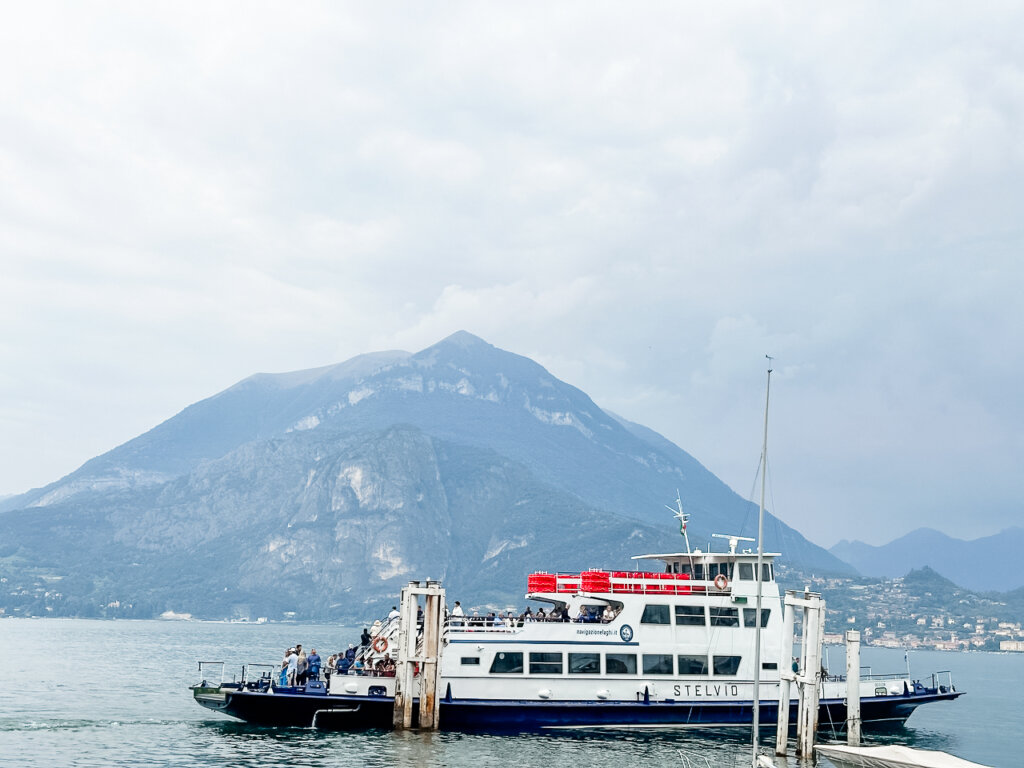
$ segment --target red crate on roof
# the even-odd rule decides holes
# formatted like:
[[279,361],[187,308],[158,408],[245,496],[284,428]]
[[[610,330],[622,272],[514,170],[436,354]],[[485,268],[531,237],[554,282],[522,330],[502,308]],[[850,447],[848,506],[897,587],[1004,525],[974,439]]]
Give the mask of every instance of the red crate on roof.
[[580,574],[557,574],[556,591],[562,593],[575,593],[580,591]]
[[619,593],[628,593],[632,592],[634,586],[631,572],[612,572],[610,578],[610,587],[612,592]]
[[657,576],[662,583],[660,586],[662,593],[675,594],[677,593],[676,585],[676,581],[673,574],[669,573],[664,573]]
[[556,575],[544,572],[539,572],[528,575],[528,592],[556,592]]
[[638,575],[642,578],[643,592],[646,594],[660,594],[667,591],[667,586],[664,590],[660,581],[661,574],[650,572],[643,572]]
[[582,573],[580,577],[582,591],[587,592],[606,593],[611,591],[610,573],[606,571],[595,570],[591,570]]

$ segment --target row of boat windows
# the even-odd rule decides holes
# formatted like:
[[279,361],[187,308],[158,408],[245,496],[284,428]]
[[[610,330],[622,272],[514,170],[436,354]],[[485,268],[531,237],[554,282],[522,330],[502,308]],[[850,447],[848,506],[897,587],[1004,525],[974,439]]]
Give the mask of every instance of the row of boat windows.
[[[570,675],[602,674],[602,653],[529,652],[528,657],[529,673],[541,675],[562,675],[564,665]],[[643,654],[640,658],[640,669],[644,675],[709,675],[709,656],[700,655]],[[604,653],[604,674],[615,675],[636,675],[638,670],[638,658],[636,654]],[[489,672],[493,674],[520,674],[524,672],[524,652],[499,652],[494,657]],[[715,676],[735,676],[738,672],[741,656],[715,655],[710,658],[710,668]],[[480,657],[461,657],[462,666],[480,665]]]
[[[675,622],[676,626],[705,626],[722,627],[740,627],[740,610],[736,608],[698,605],[675,605],[674,610]],[[644,608],[641,618],[641,624],[656,624],[667,625],[672,623],[670,619],[670,606],[659,604],[647,604]],[[756,627],[756,608],[742,608],[743,627]],[[770,609],[761,608],[761,628],[767,627]]]
[[[674,562],[666,564],[666,572],[673,573],[687,574],[694,580],[702,580],[712,581],[719,575],[724,575],[727,579],[732,580],[736,571],[741,581],[753,581],[756,568],[755,563],[742,562],[738,564],[738,568],[734,570],[735,563],[731,562],[715,563],[696,563],[692,565],[685,563]],[[762,563],[762,581],[767,582],[773,581],[773,565],[769,563]]]

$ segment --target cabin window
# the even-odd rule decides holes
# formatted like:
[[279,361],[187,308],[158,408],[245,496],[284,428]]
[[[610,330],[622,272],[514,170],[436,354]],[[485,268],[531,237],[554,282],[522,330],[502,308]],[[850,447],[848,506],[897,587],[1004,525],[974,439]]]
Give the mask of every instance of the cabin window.
[[762,670],[766,670],[773,671],[778,669],[778,665],[777,662],[762,662]]
[[500,652],[495,655],[490,668],[490,673],[498,674],[523,673],[523,652]]
[[706,626],[706,620],[703,606],[675,606],[675,625]]
[[706,675],[708,672],[708,656],[703,656],[679,655],[677,658],[679,675]]
[[713,669],[715,675],[729,675],[733,676],[738,673],[741,657],[739,656],[713,656]]
[[743,581],[753,581],[753,564],[749,563],[739,563],[739,579]]
[[705,570],[703,564],[694,564],[693,569],[693,579],[701,581],[705,580]]
[[710,620],[711,626],[736,627],[740,627],[738,609],[727,607],[720,607],[710,606]]
[[480,665],[480,657],[461,657],[461,665]]
[[606,674],[636,674],[637,667],[635,654],[606,654],[605,660],[606,668]]
[[772,568],[771,564],[767,563],[762,563],[762,582],[769,582],[773,580],[772,572]]
[[562,653],[542,652],[531,652],[529,655],[529,670],[530,674],[561,674],[563,662]]
[[[749,627],[755,627],[756,608],[743,608],[743,614],[744,626]],[[761,611],[761,628],[767,627],[770,613],[770,609],[762,608]]]
[[569,653],[568,670],[570,674],[600,674],[600,658],[598,653]]
[[644,654],[642,658],[643,666],[643,673],[646,675],[673,675],[673,662],[671,654]]
[[666,625],[670,624],[669,605],[646,605],[641,618],[641,624],[662,624]]
[[725,576],[731,580],[733,575],[733,563],[729,562],[724,562],[722,563],[709,563],[707,567],[707,580],[712,581],[720,574]]

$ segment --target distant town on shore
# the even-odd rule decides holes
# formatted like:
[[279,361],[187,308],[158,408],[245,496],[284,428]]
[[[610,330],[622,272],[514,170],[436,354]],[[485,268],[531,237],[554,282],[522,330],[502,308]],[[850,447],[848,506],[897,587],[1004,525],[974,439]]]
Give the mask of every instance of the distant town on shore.
[[1021,621],[1024,610],[1024,589],[1003,593],[974,591],[959,587],[930,568],[925,567],[898,578],[887,579],[813,576],[792,571],[784,576],[790,589],[795,582],[823,594],[827,604],[826,643],[841,644],[846,629],[859,629],[865,646],[958,651],[974,650],[1024,652],[1024,632]]

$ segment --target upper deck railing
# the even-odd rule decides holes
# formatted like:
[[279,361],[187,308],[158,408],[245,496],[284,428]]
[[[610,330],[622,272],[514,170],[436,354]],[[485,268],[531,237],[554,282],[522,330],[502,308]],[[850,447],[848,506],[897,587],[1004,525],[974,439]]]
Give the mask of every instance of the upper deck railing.
[[706,581],[692,579],[688,573],[670,573],[590,570],[581,572],[557,573],[536,572],[528,576],[528,593],[581,594],[636,594],[659,595],[704,593],[721,594],[731,594],[731,581],[723,574]]

